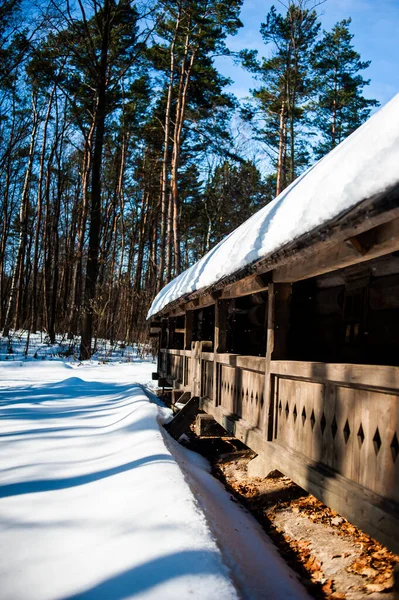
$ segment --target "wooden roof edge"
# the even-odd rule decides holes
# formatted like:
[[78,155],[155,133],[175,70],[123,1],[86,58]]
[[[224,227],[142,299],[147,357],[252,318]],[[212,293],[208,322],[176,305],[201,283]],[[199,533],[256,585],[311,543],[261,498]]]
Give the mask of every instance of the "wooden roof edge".
[[367,199],[361,201],[354,207],[345,211],[330,221],[285,245],[279,250],[254,262],[219,280],[212,285],[184,295],[168,304],[159,312],[151,316],[149,320],[158,319],[164,317],[180,308],[181,313],[184,313],[184,305],[202,297],[213,294],[216,302],[219,292],[240,280],[255,275],[261,276],[280,266],[306,258],[310,254],[317,252],[319,248],[327,244],[338,243],[398,217],[399,217],[399,183],[387,190]]

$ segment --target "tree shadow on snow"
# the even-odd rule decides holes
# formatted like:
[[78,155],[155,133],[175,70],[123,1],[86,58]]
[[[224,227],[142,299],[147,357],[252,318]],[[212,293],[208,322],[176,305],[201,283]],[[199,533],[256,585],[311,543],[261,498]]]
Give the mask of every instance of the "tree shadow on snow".
[[[220,559],[216,552],[207,550],[192,550],[176,553],[154,559],[143,564],[129,569],[124,572],[111,577],[89,589],[67,597],[62,598],[62,600],[124,600],[170,580],[186,576],[200,577],[206,574],[217,574],[217,566]],[[197,579],[196,586],[201,586],[201,580]],[[194,593],[194,589],[187,592]]]
[[[0,391],[0,420],[6,419],[19,420],[39,420],[81,417],[85,415],[98,416],[112,409],[133,403],[134,397],[143,396],[142,388],[137,384],[124,384],[93,382],[84,382],[76,378],[70,378],[60,382],[56,382],[39,386],[35,385],[9,388]],[[88,404],[83,401],[88,398],[92,398],[94,403]],[[112,396],[112,399],[100,399],[105,396]],[[76,380],[83,383],[77,385]]]
[[59,382],[52,382],[47,384],[39,385],[38,384],[7,388],[0,391],[0,406],[15,406],[28,403],[34,405],[39,405],[53,401],[59,401],[89,398],[99,398],[103,396],[119,394],[119,398],[113,400],[110,404],[114,403],[124,398],[128,395],[143,393],[140,387],[136,383],[128,384],[122,384],[85,381],[75,377],[71,377]]
[[147,456],[112,468],[106,469],[96,472],[82,475],[56,479],[45,479],[11,483],[0,486],[0,498],[3,498],[28,494],[66,489],[98,481],[130,470],[144,465],[148,463],[173,462],[172,456],[165,454],[158,454]]

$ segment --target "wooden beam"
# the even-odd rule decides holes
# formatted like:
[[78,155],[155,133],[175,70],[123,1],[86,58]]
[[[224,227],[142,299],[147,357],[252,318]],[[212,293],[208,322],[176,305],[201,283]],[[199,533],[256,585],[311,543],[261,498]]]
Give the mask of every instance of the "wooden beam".
[[[302,263],[323,251],[371,229],[386,223],[392,222],[399,217],[399,185],[389,192],[363,202],[348,213],[344,214],[338,219],[321,226],[310,234],[306,234],[299,239],[295,240],[272,255],[260,260],[254,267],[258,274],[267,272],[274,268]],[[384,201],[380,202],[382,196],[385,196]]]
[[267,290],[269,282],[271,279],[270,275],[263,275],[253,274],[246,277],[245,278],[227,286],[221,291],[221,299],[229,299],[236,298],[256,293]]
[[355,250],[356,254],[359,256],[363,256],[367,253],[367,249],[362,246],[358,238],[359,237],[354,236],[345,241],[345,244],[351,248],[351,250]]
[[273,282],[293,282],[320,275],[325,273],[370,260],[399,250],[399,217],[392,221],[350,238],[343,243],[328,247],[303,261],[280,267],[273,271]]
[[397,391],[399,390],[399,367],[394,366],[376,365],[349,364],[343,363],[328,363],[304,361],[272,360],[270,366],[270,372],[281,377],[300,379],[325,383],[332,382],[345,385],[349,384],[353,387],[358,387],[373,388]]
[[211,293],[201,296],[189,302],[185,305],[185,310],[194,310],[207,307],[208,306],[215,304],[215,299],[213,298]]
[[176,317],[183,316],[185,313],[185,311],[182,305],[179,306],[174,308],[169,311],[165,311],[163,314],[163,316],[164,318],[169,317]]
[[192,397],[176,415],[165,427],[170,434],[176,439],[177,439],[184,433],[188,431],[191,424],[195,416],[198,412],[199,406],[199,397]]

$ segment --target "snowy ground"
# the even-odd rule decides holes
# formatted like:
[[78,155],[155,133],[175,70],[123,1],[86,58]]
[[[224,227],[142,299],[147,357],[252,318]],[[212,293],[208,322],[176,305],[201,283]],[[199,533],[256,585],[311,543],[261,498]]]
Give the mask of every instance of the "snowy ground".
[[0,361],[0,600],[93,599],[117,600],[126,598],[165,599],[303,598],[307,596],[252,518],[238,506],[208,472],[204,459],[184,449],[166,435],[160,423],[170,412],[147,397],[140,384],[148,383],[154,365],[148,362],[98,364],[96,360],[84,365],[60,360],[28,361]]

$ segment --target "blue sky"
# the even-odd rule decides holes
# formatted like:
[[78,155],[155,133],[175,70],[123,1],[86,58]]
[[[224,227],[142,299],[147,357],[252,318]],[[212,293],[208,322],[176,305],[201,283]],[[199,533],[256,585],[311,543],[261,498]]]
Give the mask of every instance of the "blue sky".
[[[323,29],[331,29],[336,22],[348,17],[352,18],[351,30],[354,35],[353,44],[363,60],[372,60],[369,68],[362,73],[364,77],[371,80],[370,85],[365,88],[365,96],[375,98],[383,105],[399,92],[399,0],[328,0],[316,9],[321,19]],[[258,49],[261,56],[267,56],[269,51],[264,45],[259,32],[260,23],[265,21],[266,14],[273,4],[283,13],[286,9],[276,0],[272,2],[267,0],[244,0],[241,15],[241,19],[244,25],[235,36],[228,39],[229,48],[234,52],[244,48]],[[230,58],[217,59],[217,65],[223,75],[230,77],[234,82],[229,90],[241,98],[247,96],[250,88],[257,86],[255,80],[239,66],[235,66]]]

